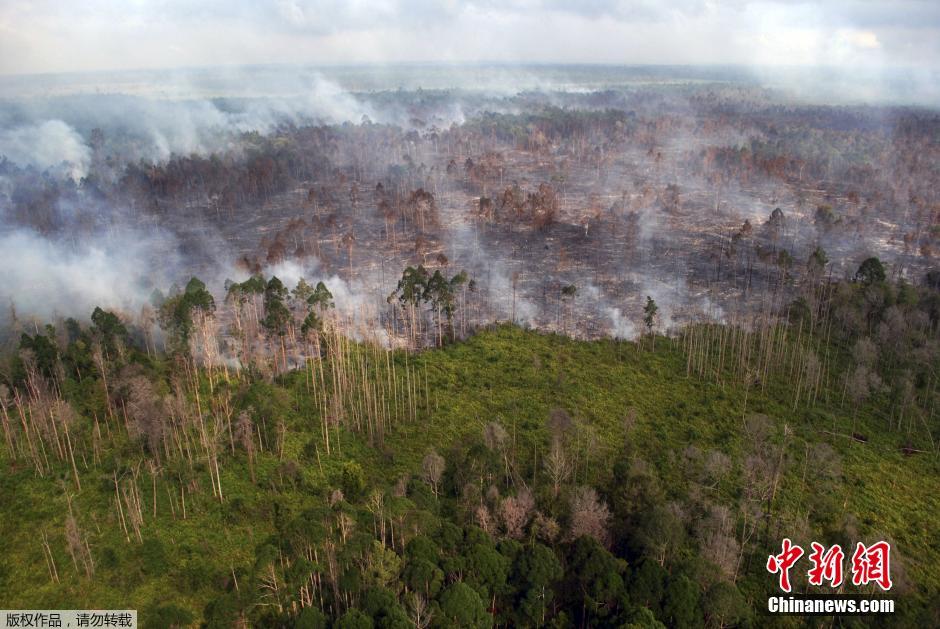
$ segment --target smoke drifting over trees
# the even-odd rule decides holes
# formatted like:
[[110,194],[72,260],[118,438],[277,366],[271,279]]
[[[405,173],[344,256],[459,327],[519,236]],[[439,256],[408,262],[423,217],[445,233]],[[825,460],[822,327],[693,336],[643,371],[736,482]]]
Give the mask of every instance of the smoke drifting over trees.
[[[823,625],[940,627],[940,112],[940,4],[926,0],[793,0],[385,1],[286,0],[33,2],[0,2],[0,529],[0,599],[22,608],[137,609],[141,627],[745,627],[815,623],[766,615],[767,598],[781,594],[788,545],[807,551],[789,573],[794,596],[888,598],[895,613],[824,621]],[[807,563],[843,555],[843,583]]]
[[0,570],[0,592],[72,600],[96,592],[126,594],[153,625],[262,626],[544,626],[751,626],[775,584],[763,564],[783,536],[846,545],[878,536],[892,539],[900,623],[929,627],[939,578],[936,535],[940,328],[940,118],[932,108],[813,104],[728,70],[550,68],[466,70],[491,82],[397,88],[398,74],[326,73],[237,74],[258,84],[211,83],[201,71],[158,88],[146,81],[99,94],[51,89],[49,76],[0,104],[0,317],[0,460],[4,465],[0,496],[19,510],[4,521],[16,572]]
[[[142,77],[135,94],[91,94],[74,85],[53,96],[29,92],[27,81],[0,109],[0,211],[4,217],[2,269],[10,279],[2,295],[24,316],[78,315],[101,303],[135,315],[154,293],[198,274],[220,298],[225,280],[241,281],[255,273],[280,276],[293,288],[298,279],[332,279],[340,310],[351,316],[396,320],[395,306],[383,302],[404,267],[421,265],[448,276],[463,269],[475,280],[473,293],[462,292],[455,307],[460,328],[506,319],[579,336],[634,336],[641,326],[645,296],[656,301],[660,331],[700,317],[718,320],[776,311],[798,296],[809,274],[850,277],[866,257],[880,256],[893,276],[919,282],[938,249],[935,155],[940,122],[933,112],[908,108],[816,106],[767,89],[741,74],[691,71],[701,83],[684,83],[681,71],[587,69],[581,83],[558,84],[559,71],[520,70],[527,91],[469,89],[458,79],[456,89],[380,89],[397,75],[353,74],[345,82],[372,88],[355,92],[313,71],[236,74],[258,85],[231,80],[214,84],[198,73],[173,77],[166,97]],[[514,77],[502,68],[489,78],[509,83]],[[429,69],[428,82],[442,80]]]

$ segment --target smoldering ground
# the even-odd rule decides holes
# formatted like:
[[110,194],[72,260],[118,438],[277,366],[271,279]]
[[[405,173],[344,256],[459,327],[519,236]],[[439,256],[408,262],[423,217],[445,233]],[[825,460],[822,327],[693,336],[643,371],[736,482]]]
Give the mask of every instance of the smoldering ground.
[[[542,78],[530,68],[518,74],[523,91],[513,91],[505,68],[482,90],[348,90],[339,82],[316,73],[261,82],[268,95],[244,84],[232,97],[223,94],[231,85],[191,79],[169,81],[164,94],[154,85],[121,86],[129,93],[26,94],[0,106],[0,148],[8,158],[0,175],[0,203],[4,219],[2,269],[12,278],[3,291],[22,314],[46,318],[59,314],[85,316],[96,304],[134,313],[153,293],[198,274],[222,299],[224,279],[243,279],[255,271],[278,276],[291,286],[301,277],[328,282],[339,306],[352,320],[377,322],[404,266],[421,263],[450,274],[465,269],[477,282],[476,322],[507,321],[578,335],[635,336],[641,328],[643,300],[649,295],[660,304],[660,331],[697,317],[723,319],[731,308],[756,308],[751,296],[763,290],[795,296],[802,265],[815,246],[827,248],[839,275],[847,275],[864,255],[879,253],[913,276],[923,262],[896,243],[921,220],[911,215],[888,218],[882,226],[864,222],[886,202],[875,195],[851,201],[852,169],[890,145],[900,112],[888,109],[838,109],[789,104],[781,111],[773,93],[753,84],[638,84],[589,72],[585,83]],[[315,129],[311,146],[323,158],[302,178],[288,176],[249,197],[230,199],[186,169],[217,167],[234,178],[255,176],[250,159],[276,159]],[[558,205],[551,224],[534,230],[503,210],[507,190],[533,194],[542,183],[550,187]],[[846,152],[820,161],[813,153],[819,148],[798,136],[807,128],[840,141],[846,125],[873,147],[859,159]],[[441,219],[431,228],[418,228],[403,216],[410,192],[423,188],[432,193]],[[775,174],[753,155],[796,150]],[[814,215],[819,204],[833,204],[840,228],[823,228]],[[481,220],[478,210],[486,197],[504,216]],[[384,184],[393,215],[382,218],[377,185]],[[778,206],[786,217],[783,229],[764,225]],[[909,164],[893,163],[891,173],[910,181]],[[132,167],[138,189],[122,191]],[[796,261],[778,269],[780,249]],[[577,287],[576,297],[563,296],[564,286]],[[747,220],[755,233],[738,238]],[[60,196],[48,211],[50,189]],[[362,85],[382,87],[359,76]]]

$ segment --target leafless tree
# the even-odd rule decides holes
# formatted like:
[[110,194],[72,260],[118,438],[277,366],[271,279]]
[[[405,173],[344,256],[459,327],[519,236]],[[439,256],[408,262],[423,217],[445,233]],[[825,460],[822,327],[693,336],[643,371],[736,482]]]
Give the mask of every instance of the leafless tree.
[[445,462],[444,458],[432,450],[423,458],[422,467],[425,481],[429,483],[436,497],[439,491],[439,484],[445,469]]
[[166,405],[162,397],[157,394],[150,379],[135,369],[127,367],[121,374],[121,384],[126,393],[125,402],[128,419],[128,430],[131,436],[143,442],[151,453],[159,457],[161,443],[164,436],[166,419],[168,415]]
[[735,519],[728,507],[721,505],[710,505],[707,509],[705,516],[699,521],[697,532],[702,556],[707,557],[718,567],[723,578],[732,579],[735,573],[739,556],[739,545],[734,535],[734,525]]
[[484,442],[489,449],[496,451],[502,451],[505,446],[509,435],[502,425],[494,421],[488,423],[484,428],[483,432]]
[[859,363],[854,369],[848,377],[846,386],[848,395],[853,404],[853,434],[856,430],[858,411],[862,403],[869,398],[872,393],[880,390],[882,386],[882,382],[880,376],[873,370],[868,365]]
[[249,469],[252,482],[255,482],[254,461],[254,437],[255,429],[249,411],[242,411],[238,416],[235,425],[235,438],[240,446],[244,449],[247,454],[249,465]]
[[433,618],[433,612],[430,608],[426,599],[420,593],[412,593],[408,599],[409,620],[413,623],[415,629],[428,629]]
[[548,454],[544,459],[544,467],[552,483],[553,496],[557,497],[561,486],[571,475],[572,467],[560,438],[556,437],[552,439],[552,443]]
[[76,519],[72,513],[69,513],[66,518],[65,525],[65,537],[68,551],[78,572],[79,568],[79,563],[87,578],[91,578],[94,573],[95,566],[86,537],[81,530]]
[[535,506],[535,502],[531,492],[524,488],[514,496],[504,498],[500,503],[499,513],[505,534],[511,538],[518,539],[522,538]]
[[571,500],[571,513],[570,534],[573,539],[586,535],[592,537],[605,546],[609,544],[610,539],[608,527],[610,518],[610,512],[607,506],[599,497],[594,489],[590,487],[579,487],[574,493]]
[[487,506],[482,504],[476,506],[473,512],[473,516],[474,520],[481,529],[488,533],[491,533],[492,525],[492,517]]

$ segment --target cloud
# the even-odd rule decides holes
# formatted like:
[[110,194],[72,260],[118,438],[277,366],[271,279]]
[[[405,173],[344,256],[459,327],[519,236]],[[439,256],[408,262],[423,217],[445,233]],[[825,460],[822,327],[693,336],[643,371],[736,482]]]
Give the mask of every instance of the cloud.
[[871,31],[844,29],[837,31],[837,36],[852,46],[859,48],[870,49],[876,49],[881,48],[881,44],[876,33]]
[[812,3],[787,0],[681,0],[666,3],[653,0],[505,0],[437,1],[427,0],[250,0],[191,2],[176,0],[124,2],[105,0],[68,4],[40,0],[33,2],[7,2],[0,6],[0,73],[16,73],[243,64],[292,63],[328,64],[462,61],[699,64],[805,64],[866,65],[935,67],[940,59],[940,3],[930,0],[869,1],[865,0],[833,0]]

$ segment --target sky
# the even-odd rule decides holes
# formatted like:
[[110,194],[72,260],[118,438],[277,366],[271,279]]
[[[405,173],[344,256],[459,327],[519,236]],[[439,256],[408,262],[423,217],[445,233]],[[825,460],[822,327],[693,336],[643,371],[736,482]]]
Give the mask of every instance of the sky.
[[709,64],[934,70],[940,67],[940,0],[835,0],[816,2],[785,0],[583,0],[579,1],[545,0],[213,0],[190,2],[182,0],[0,0],[0,75],[261,64],[368,64],[425,62],[573,63],[694,65]]

